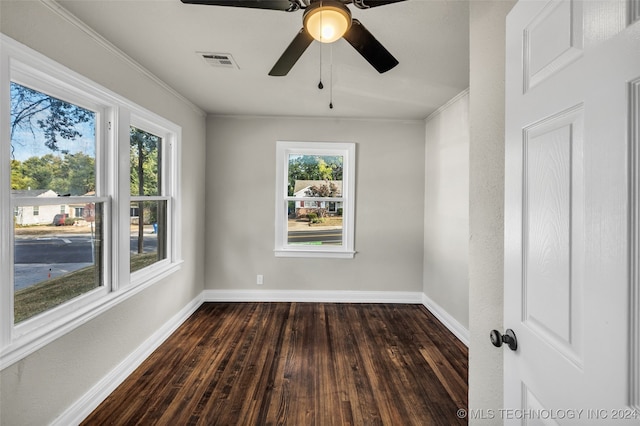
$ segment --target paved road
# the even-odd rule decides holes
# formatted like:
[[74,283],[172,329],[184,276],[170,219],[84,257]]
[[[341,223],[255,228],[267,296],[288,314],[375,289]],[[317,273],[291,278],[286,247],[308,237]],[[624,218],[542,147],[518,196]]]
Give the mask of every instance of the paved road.
[[49,264],[72,263],[81,263],[92,262],[91,242],[91,236],[70,236],[66,237],[44,237],[15,240],[15,264]]
[[[53,237],[23,238],[15,239],[15,264],[45,264],[78,263],[93,262],[91,248],[91,237],[88,235],[77,236]],[[145,235],[144,246],[144,252],[152,252],[156,250],[157,244],[157,240],[156,235]],[[130,245],[130,249],[133,253],[137,252],[137,239],[132,238]]]
[[327,229],[317,228],[307,231],[292,231],[288,232],[288,244],[308,244],[312,243],[321,244],[340,244],[342,241],[342,229]]
[[[14,286],[15,290],[25,288],[50,278],[61,276],[85,267],[93,265],[91,245],[91,235],[86,235],[16,238],[15,243],[15,251]],[[157,244],[156,234],[145,235],[144,246],[144,252],[152,252],[156,250]],[[137,253],[137,238],[132,238],[129,250],[133,253]]]

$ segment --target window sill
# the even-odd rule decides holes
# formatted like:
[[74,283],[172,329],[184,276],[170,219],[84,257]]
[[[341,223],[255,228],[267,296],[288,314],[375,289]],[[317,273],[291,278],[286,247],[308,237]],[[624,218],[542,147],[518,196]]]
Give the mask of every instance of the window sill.
[[338,258],[349,259],[354,258],[356,251],[330,251],[308,250],[304,250],[298,249],[294,250],[276,249],[274,251],[276,257],[285,257],[308,258]]
[[[136,285],[128,286],[107,294],[99,299],[88,303],[71,314],[62,316],[55,320],[48,322],[46,326],[39,327],[17,338],[0,352],[0,371],[17,362],[52,342],[112,308],[122,302],[137,294],[180,269],[183,261],[181,260],[166,265],[162,268],[157,268],[149,279]],[[28,326],[29,319],[23,325]],[[56,312],[52,309],[51,314]],[[38,316],[33,319],[40,319]]]

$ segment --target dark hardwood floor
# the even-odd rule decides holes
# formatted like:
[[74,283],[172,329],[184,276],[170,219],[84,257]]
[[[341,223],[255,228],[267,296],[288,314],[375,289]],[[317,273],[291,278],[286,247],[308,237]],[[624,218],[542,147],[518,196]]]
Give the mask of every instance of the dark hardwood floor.
[[467,380],[468,358],[467,348],[459,341],[421,305],[304,303],[205,303],[84,421],[83,425],[268,425],[443,425],[466,424],[466,419],[458,419],[457,409],[467,409]]

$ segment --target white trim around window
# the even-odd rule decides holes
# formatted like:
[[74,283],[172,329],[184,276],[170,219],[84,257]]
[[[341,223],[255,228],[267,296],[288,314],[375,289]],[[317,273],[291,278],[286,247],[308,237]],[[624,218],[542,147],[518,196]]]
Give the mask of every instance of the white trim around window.
[[[278,141],[276,145],[276,194],[275,253],[277,257],[353,258],[355,254],[355,222],[355,170],[356,144],[351,142],[306,142]],[[289,191],[293,174],[289,169],[292,159],[304,157],[329,158],[338,156],[341,160],[341,192],[328,196],[297,196]],[[341,226],[328,226],[309,224],[309,228],[305,230],[304,219],[297,218],[298,214],[290,209],[300,206],[300,201],[316,202],[312,205],[324,205],[329,202],[340,202],[342,207],[340,214]],[[314,229],[322,236],[308,243],[296,243],[292,240],[304,232],[312,233]],[[332,185],[331,177],[319,178],[314,178],[322,185],[323,178],[326,185]],[[297,222],[296,227],[303,223],[301,228],[290,228],[291,224]],[[334,241],[319,241],[324,238],[335,239]]]
[[[178,227],[180,223],[180,203],[179,194],[181,127],[145,109],[4,35],[0,34],[0,272],[0,371],[178,270],[182,262]],[[57,306],[14,324],[14,264],[15,260],[14,211],[26,205],[44,206],[60,204],[57,199],[18,199],[12,196],[11,188],[10,139],[11,110],[10,81],[26,85],[45,94],[96,112],[95,195],[65,198],[66,204],[99,203],[103,208],[103,252],[101,276],[101,285]],[[129,129],[132,123],[164,137],[163,160],[163,193],[153,198],[167,203],[167,257],[134,273],[129,272],[130,221],[129,208],[131,199],[129,177]]]

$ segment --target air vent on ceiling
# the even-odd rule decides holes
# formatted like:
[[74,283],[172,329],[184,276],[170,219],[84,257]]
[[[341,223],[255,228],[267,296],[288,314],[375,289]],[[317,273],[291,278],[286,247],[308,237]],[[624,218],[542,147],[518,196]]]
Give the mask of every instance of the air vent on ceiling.
[[226,53],[200,52],[196,52],[209,66],[217,67],[239,69],[238,65],[230,54]]

